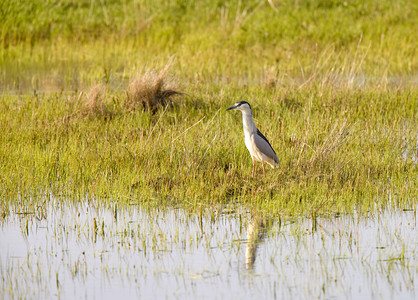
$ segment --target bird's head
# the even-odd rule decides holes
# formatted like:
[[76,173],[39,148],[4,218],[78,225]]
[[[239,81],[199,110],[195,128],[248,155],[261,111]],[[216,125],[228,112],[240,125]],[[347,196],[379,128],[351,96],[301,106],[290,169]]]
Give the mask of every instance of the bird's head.
[[225,110],[239,110],[243,112],[251,112],[251,107],[249,103],[245,101],[241,101],[236,103],[235,104],[227,109]]

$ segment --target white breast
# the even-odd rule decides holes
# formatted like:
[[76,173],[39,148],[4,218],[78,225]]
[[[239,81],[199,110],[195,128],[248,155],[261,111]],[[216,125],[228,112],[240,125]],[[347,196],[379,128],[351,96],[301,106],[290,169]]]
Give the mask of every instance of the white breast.
[[247,148],[250,153],[251,157],[252,157],[257,161],[262,162],[262,158],[261,156],[262,154],[256,148],[254,139],[255,133],[250,133],[252,134],[245,134],[245,144]]

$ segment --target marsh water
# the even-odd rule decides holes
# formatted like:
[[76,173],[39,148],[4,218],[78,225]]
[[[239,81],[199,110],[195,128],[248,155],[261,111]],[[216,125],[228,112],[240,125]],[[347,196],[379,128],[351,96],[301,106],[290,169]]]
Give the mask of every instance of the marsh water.
[[52,199],[26,210],[10,207],[9,213],[0,223],[0,278],[2,299],[21,298],[50,299],[112,299],[116,298],[155,299],[173,298],[190,299],[388,299],[416,299],[418,288],[418,255],[417,208],[402,210],[391,208],[369,216],[351,215],[337,215],[319,218],[305,217],[279,217],[258,216],[244,209],[236,210],[221,207],[203,210],[201,214],[193,214],[179,208],[149,209],[136,205],[101,204],[90,199],[80,202],[63,201]]

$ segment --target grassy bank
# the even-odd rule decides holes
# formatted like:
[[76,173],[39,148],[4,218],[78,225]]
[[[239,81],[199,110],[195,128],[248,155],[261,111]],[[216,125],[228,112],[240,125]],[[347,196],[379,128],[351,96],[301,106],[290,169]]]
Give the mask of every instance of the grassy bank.
[[[325,1],[288,2],[256,1],[227,3],[208,1],[191,2],[125,1],[108,3],[104,1],[31,1],[6,1],[1,4],[0,88],[3,93],[0,100],[0,196],[6,204],[17,199],[26,203],[40,194],[52,193],[75,199],[89,195],[110,201],[141,202],[154,206],[164,204],[188,206],[198,210],[200,206],[233,203],[284,214],[306,213],[365,212],[386,207],[389,200],[406,209],[413,206],[417,198],[417,137],[416,42],[413,38],[416,25],[414,2],[364,1],[353,2]],[[268,169],[266,177],[259,171],[255,179],[251,179],[251,161],[244,144],[240,114],[223,111],[237,100],[246,100],[253,105],[256,124],[272,143],[281,161],[281,168],[274,170]],[[162,106],[154,112],[144,110],[142,106],[127,105],[127,88],[136,76],[160,71],[171,60],[171,65],[164,77],[167,87],[185,93],[174,97],[175,106]],[[91,89],[98,82],[106,89],[95,96]]]
[[270,140],[281,160],[281,168],[274,170],[268,169],[266,177],[262,176],[260,167],[255,179],[250,178],[251,161],[243,142],[241,115],[223,111],[243,91],[227,89],[197,95],[198,101],[188,99],[178,100],[181,104],[173,109],[168,106],[156,113],[127,110],[123,104],[122,95],[106,93],[108,115],[84,113],[83,103],[74,96],[59,94],[2,98],[1,136],[1,198],[12,199],[17,195],[36,195],[41,191],[50,191],[70,198],[88,194],[100,198],[133,202],[142,201],[157,205],[164,203],[198,206],[235,201],[276,212],[348,212],[362,207],[366,211],[385,206],[391,197],[402,207],[408,207],[416,201],[417,189],[414,179],[417,175],[416,162],[416,93],[409,91],[333,91],[327,88],[327,93],[320,95],[312,89],[285,92],[260,88],[251,89],[243,99],[253,103],[257,125]]

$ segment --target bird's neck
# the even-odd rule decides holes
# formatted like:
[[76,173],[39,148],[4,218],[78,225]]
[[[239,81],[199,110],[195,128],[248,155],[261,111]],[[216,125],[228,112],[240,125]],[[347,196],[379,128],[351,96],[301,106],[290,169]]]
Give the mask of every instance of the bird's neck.
[[257,130],[257,129],[254,122],[253,121],[251,112],[244,112],[243,110],[242,114],[243,120],[244,133],[247,134],[251,134],[256,132]]

